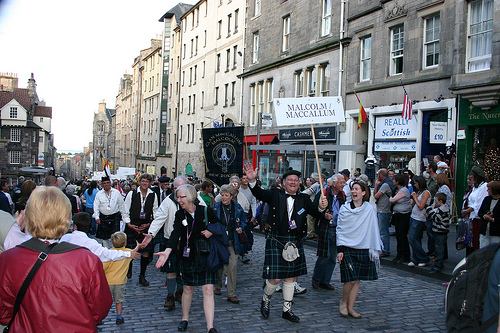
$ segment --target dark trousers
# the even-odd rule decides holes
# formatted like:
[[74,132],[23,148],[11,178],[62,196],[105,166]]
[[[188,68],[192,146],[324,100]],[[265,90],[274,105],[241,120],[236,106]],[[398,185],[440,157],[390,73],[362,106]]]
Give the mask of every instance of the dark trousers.
[[397,258],[410,261],[410,248],[408,240],[408,235],[410,224],[410,220],[411,212],[404,214],[398,213],[394,213],[393,217],[395,226],[397,243]]
[[443,269],[443,261],[445,257],[445,253],[447,248],[447,234],[440,234],[434,233],[435,249],[435,255],[434,268],[441,270]]

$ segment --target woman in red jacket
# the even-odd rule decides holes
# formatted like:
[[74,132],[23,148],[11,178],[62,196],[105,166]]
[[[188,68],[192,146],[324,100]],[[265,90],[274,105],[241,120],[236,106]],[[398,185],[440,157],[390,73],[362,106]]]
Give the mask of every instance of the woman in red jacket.
[[[13,322],[10,327],[10,332],[97,332],[96,324],[106,317],[112,304],[112,299],[100,259],[89,251],[65,242],[57,244],[48,255],[31,282]],[[33,238],[11,249],[0,254],[0,324],[7,325],[12,317],[16,297],[26,277],[42,251],[50,244],[57,243],[69,228],[71,217],[71,204],[63,192],[56,187],[36,187],[26,205],[25,216],[26,225]]]

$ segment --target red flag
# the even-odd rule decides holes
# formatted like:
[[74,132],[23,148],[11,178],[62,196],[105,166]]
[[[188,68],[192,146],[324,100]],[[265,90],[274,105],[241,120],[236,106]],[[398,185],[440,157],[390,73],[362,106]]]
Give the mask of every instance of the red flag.
[[359,107],[358,122],[358,126],[357,130],[359,130],[361,126],[367,119],[367,114],[362,104],[359,99],[358,95],[355,92],[355,95],[360,105]]
[[404,100],[403,105],[402,118],[410,120],[412,117],[412,102],[408,95],[404,86],[402,82],[401,81],[404,91]]

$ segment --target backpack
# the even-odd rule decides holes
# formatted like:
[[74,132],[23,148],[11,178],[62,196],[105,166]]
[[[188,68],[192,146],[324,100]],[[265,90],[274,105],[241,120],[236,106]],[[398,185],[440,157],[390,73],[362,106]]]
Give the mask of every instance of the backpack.
[[485,297],[488,287],[488,282],[490,267],[496,253],[500,247],[500,244],[493,244],[475,251],[459,263],[453,272],[452,278],[447,288],[445,308],[446,310],[446,326],[448,332],[481,332],[493,324],[498,320],[498,314],[486,322],[482,323],[483,310]]

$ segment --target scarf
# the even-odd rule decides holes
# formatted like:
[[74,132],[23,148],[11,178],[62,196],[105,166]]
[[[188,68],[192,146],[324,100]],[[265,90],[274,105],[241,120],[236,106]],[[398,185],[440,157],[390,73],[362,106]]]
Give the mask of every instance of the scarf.
[[382,249],[377,217],[374,207],[368,202],[363,202],[362,206],[356,208],[352,208],[350,203],[345,204],[340,208],[336,232],[337,232],[337,246],[344,246],[357,249],[369,249],[370,260],[375,262],[378,269],[380,263],[379,258]]

